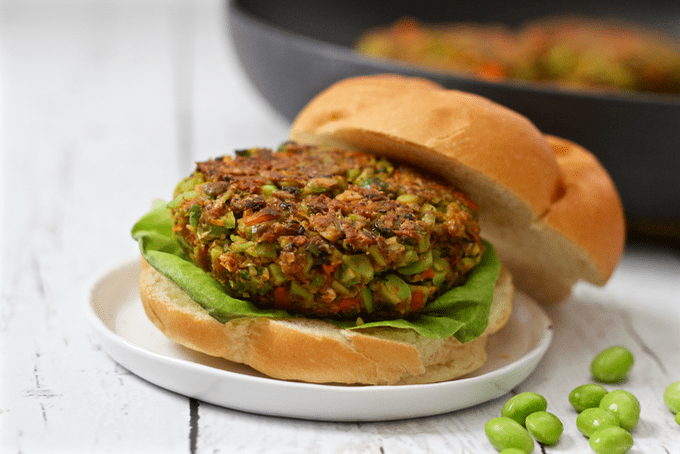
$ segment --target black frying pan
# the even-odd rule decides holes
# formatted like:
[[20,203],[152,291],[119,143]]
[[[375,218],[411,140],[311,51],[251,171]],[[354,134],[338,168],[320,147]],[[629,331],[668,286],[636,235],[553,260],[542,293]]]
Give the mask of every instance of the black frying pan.
[[228,4],[228,17],[234,45],[249,78],[274,109],[291,121],[300,109],[319,92],[336,81],[352,76],[390,72],[429,78],[448,87],[476,93],[512,108],[530,118],[542,131],[573,140],[595,153],[617,183],[631,229],[680,238],[680,97],[645,94],[627,95],[575,92],[511,82],[495,83],[467,77],[416,69],[401,64],[364,58],[352,50],[353,41],[368,28],[389,25],[405,14],[428,22],[498,22],[517,27],[529,20],[557,14],[580,14],[595,18],[619,19],[661,29],[680,38],[680,0],[593,0],[537,2],[533,0],[422,1],[416,2],[403,0],[381,1],[359,0],[341,1],[305,0],[230,0]]

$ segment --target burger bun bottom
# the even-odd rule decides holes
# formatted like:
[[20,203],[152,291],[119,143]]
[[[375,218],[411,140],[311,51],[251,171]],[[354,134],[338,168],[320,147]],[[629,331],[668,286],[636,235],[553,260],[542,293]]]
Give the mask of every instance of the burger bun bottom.
[[450,380],[472,372],[484,365],[487,359],[486,347],[488,336],[503,327],[510,317],[514,289],[510,275],[503,271],[498,281],[486,331],[479,338],[464,344],[454,338],[434,339],[422,336],[412,330],[391,328],[369,328],[358,330],[346,330],[324,321],[302,318],[278,319],[263,317],[247,317],[235,319],[223,324],[212,317],[177,285],[157,271],[142,259],[142,270],[140,278],[140,293],[146,315],[166,337],[190,349],[246,365],[272,378],[317,383],[381,385],[428,383]]

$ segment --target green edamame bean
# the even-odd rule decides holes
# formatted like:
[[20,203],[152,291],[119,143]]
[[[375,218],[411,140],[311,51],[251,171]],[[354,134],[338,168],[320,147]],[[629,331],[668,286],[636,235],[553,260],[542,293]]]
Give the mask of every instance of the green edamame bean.
[[633,445],[633,439],[631,434],[627,431],[619,427],[608,427],[597,431],[590,437],[589,443],[593,451],[597,454],[625,454]]
[[501,415],[513,419],[523,426],[525,425],[525,420],[528,415],[537,411],[546,411],[547,407],[547,400],[542,396],[533,392],[523,392],[512,397],[506,402],[501,411]]
[[501,450],[499,454],[526,454],[525,451],[522,450],[517,448],[506,448],[506,449]]
[[579,386],[570,392],[569,397],[569,401],[577,412],[581,412],[588,408],[593,408],[598,407],[602,397],[607,394],[607,390],[603,386],[596,384],[585,384],[580,386]]
[[590,371],[595,380],[604,383],[618,383],[624,381],[627,377],[633,365],[634,361],[632,353],[624,347],[620,346],[614,346],[606,349],[599,353],[592,361],[590,367]]
[[676,413],[675,417],[675,421],[679,426],[680,424],[680,412],[678,412],[679,413]]
[[619,427],[619,422],[616,416],[612,413],[606,410],[599,408],[588,408],[579,414],[576,419],[576,425],[578,430],[586,437],[590,438],[594,432],[603,428],[610,427]]
[[550,412],[542,411],[538,411],[530,414],[526,417],[525,422],[526,427],[529,432],[537,441],[546,445],[553,445],[558,442],[563,432],[563,425],[559,418]]
[[676,381],[678,382],[671,383],[666,389],[664,393],[664,401],[666,405],[672,412],[676,414],[680,413],[680,381]]
[[490,419],[485,425],[485,432],[492,445],[499,451],[510,448],[516,448],[527,454],[532,452],[534,448],[534,440],[526,429],[515,420],[504,416]]
[[639,420],[640,412],[640,404],[637,398],[629,392],[624,390],[615,390],[606,394],[602,399],[600,403],[599,408],[607,410],[614,414],[617,418],[621,427],[626,430],[630,431],[636,426]]

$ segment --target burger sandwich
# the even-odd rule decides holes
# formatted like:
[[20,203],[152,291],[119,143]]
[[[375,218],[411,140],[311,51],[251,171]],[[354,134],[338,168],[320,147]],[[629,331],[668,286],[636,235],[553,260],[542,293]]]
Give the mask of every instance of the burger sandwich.
[[591,153],[571,142],[542,134],[523,116],[478,96],[447,89],[426,80],[384,75],[353,78],[335,84],[314,98],[293,121],[289,140],[276,149],[253,148],[198,163],[193,173],[178,183],[170,203],[159,203],[132,228],[143,256],[139,290],[147,317],[170,339],[194,350],[248,365],[269,377],[315,383],[380,384],[428,383],[453,379],[474,371],[485,363],[487,337],[504,326],[511,314],[514,285],[544,305],[565,300],[580,279],[602,286],[614,271],[623,249],[624,227],[622,207],[613,182]]

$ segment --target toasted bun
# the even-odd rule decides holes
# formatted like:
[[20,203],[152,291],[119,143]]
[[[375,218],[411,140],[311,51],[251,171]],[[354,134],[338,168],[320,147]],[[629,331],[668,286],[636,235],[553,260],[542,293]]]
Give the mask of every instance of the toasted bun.
[[290,138],[298,142],[353,149],[380,154],[418,167],[439,175],[466,192],[479,207],[479,222],[482,235],[493,244],[503,264],[513,276],[517,287],[541,302],[550,303],[566,299],[576,281],[584,280],[600,286],[607,282],[618,262],[624,247],[624,221],[622,205],[612,180],[593,155],[571,142],[542,134],[528,119],[511,110],[478,96],[444,88],[427,80],[386,75],[351,78],[337,83],[314,98],[300,113],[292,125]]
[[512,308],[513,286],[509,274],[503,272],[498,282],[487,329],[482,336],[471,342],[462,344],[454,338],[446,339],[432,339],[423,337],[412,331],[386,328],[358,330],[341,329],[323,321],[299,318],[291,319],[277,319],[252,317],[236,319],[223,324],[214,319],[179,287],[142,260],[142,270],[140,278],[140,293],[145,312],[154,325],[170,339],[191,349],[248,365],[269,377],[317,383],[380,384],[429,383],[456,378],[475,370],[486,362],[486,344],[488,335],[498,330],[507,322]]

